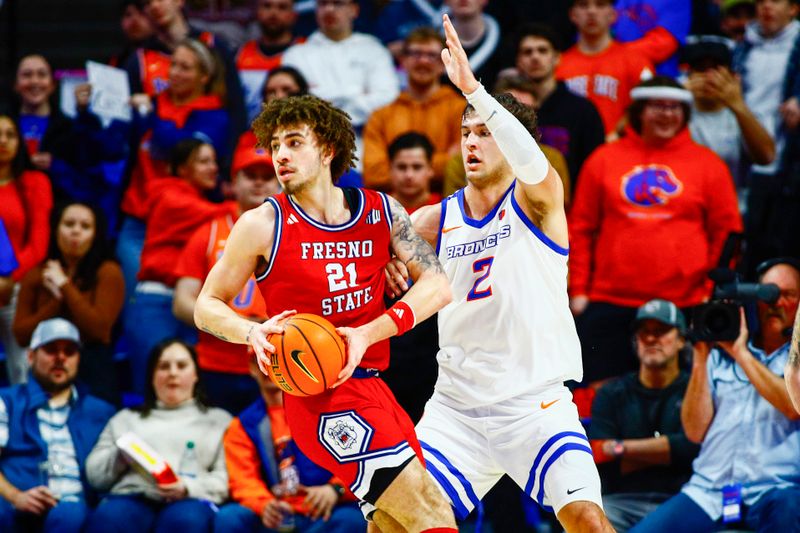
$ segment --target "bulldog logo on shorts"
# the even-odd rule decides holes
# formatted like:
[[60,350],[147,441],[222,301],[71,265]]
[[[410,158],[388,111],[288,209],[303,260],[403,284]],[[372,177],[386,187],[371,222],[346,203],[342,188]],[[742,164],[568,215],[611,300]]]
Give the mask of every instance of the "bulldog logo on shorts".
[[374,430],[362,417],[352,411],[348,411],[321,415],[318,431],[319,442],[340,462],[348,462],[358,460],[368,449]]
[[328,435],[334,438],[334,441],[344,450],[351,448],[356,443],[358,439],[354,428],[341,420],[336,422],[334,427],[328,429]]

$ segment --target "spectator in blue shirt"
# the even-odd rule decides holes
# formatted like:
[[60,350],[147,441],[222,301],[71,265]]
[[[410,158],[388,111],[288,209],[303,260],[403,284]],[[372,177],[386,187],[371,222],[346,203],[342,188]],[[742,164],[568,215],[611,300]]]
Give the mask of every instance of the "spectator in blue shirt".
[[800,263],[792,259],[775,259],[759,265],[759,282],[776,284],[780,290],[780,298],[773,304],[758,303],[758,332],[750,342],[743,311],[740,335],[735,341],[719,342],[712,351],[707,343],[699,342],[695,345],[692,372],[682,407],[681,417],[688,439],[702,444],[700,454],[693,464],[694,474],[679,494],[670,499],[631,530],[635,532],[678,531],[684,533],[717,531],[721,525],[743,527],[761,532],[782,532],[797,531],[800,524],[797,513],[800,502],[800,415],[793,409],[782,374],[789,356],[791,327],[800,299]]
[[0,390],[0,505],[0,531],[38,531],[68,533],[80,531],[95,495],[86,481],[85,460],[106,423],[115,411],[111,405],[88,394],[85,389],[75,384],[80,358],[80,338],[76,326],[61,317],[40,322],[33,334],[28,355],[31,371],[29,382]]

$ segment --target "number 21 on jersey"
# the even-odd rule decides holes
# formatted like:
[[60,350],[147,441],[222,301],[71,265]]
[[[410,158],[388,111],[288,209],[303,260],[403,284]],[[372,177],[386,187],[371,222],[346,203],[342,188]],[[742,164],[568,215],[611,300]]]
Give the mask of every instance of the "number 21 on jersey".
[[[490,256],[475,261],[472,266],[473,272],[478,275],[478,276],[469,292],[467,296],[467,301],[472,301],[490,297],[492,294],[491,284],[486,281],[491,272],[491,267],[494,260],[494,256]],[[484,287],[480,288],[483,283]]]

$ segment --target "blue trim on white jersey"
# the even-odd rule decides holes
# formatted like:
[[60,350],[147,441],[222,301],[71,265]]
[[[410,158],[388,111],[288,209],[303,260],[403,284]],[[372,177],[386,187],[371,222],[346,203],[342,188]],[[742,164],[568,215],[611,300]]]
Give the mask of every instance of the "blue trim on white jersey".
[[550,512],[554,512],[552,507],[544,505],[544,481],[549,467],[562,455],[568,451],[574,450],[579,451],[584,451],[592,455],[592,450],[587,446],[579,443],[569,442],[560,446],[550,457],[543,466],[540,476],[539,486],[539,490],[535,499],[542,508]]
[[257,283],[264,280],[270,273],[275,263],[275,259],[282,236],[283,228],[283,222],[282,211],[278,202],[274,198],[270,197],[266,201],[270,203],[275,209],[275,233],[270,254],[270,257],[265,272],[256,278]]
[[511,200],[514,211],[521,220],[532,232],[540,241],[555,252],[564,256],[568,256],[569,252],[569,248],[563,248],[554,242],[542,232],[542,230],[535,225],[527,216],[517,202],[513,194]]
[[390,203],[388,199],[388,194],[381,192],[377,193],[379,194],[383,203],[386,221],[390,234],[391,236],[393,225],[392,213]]
[[489,213],[480,220],[476,220],[469,217],[466,213],[464,205],[464,189],[461,189],[455,193],[464,222],[468,225],[475,228],[481,228],[492,220],[507,196],[514,188],[514,181],[512,184],[499,200]]
[[364,211],[366,201],[363,192],[360,188],[356,188],[359,194],[360,200],[357,213],[351,217],[349,221],[339,225],[329,225],[317,221],[304,212],[300,206],[292,200],[291,196],[287,194],[286,197],[292,206],[305,221],[320,230],[331,232],[336,232],[348,229],[356,224],[360,219]]
[[[474,508],[481,508],[480,500],[477,496],[471,484],[461,472],[440,452],[425,442],[419,441],[423,450],[429,452],[438,462],[442,463],[455,478],[459,481],[472,504]],[[452,486],[440,472],[441,480],[437,477],[437,481],[441,482],[444,489],[449,495],[454,506],[460,506],[466,508],[463,504]],[[425,462],[428,469],[435,469],[435,466],[429,460]],[[450,494],[448,487],[453,490],[453,495]],[[469,514],[468,510],[467,512],[462,519],[467,517],[465,516]]]
[[441,204],[441,212],[440,216],[439,227],[437,235],[437,239],[435,251],[437,256],[439,255],[441,242],[442,238],[442,231],[445,221],[447,210],[447,206],[448,200],[453,196],[442,199]]
[[467,518],[470,512],[461,500],[456,490],[449,482],[442,472],[434,465],[430,461],[426,461],[426,470],[430,473],[445,492],[449,499],[455,515],[459,520],[463,520]]
[[547,452],[558,440],[569,437],[574,437],[582,439],[589,442],[587,437],[582,433],[571,431],[565,431],[557,433],[547,440],[538,453],[531,468],[528,480],[525,487],[525,493],[532,496],[532,493],[536,477],[536,472],[541,461]]

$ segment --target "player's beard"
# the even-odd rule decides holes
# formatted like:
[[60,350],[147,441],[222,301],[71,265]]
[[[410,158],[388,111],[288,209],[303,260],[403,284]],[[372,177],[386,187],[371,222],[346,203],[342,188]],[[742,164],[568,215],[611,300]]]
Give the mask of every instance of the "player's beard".
[[286,193],[293,196],[303,192],[309,188],[310,182],[308,181],[301,182],[288,182],[283,184],[283,188]]

